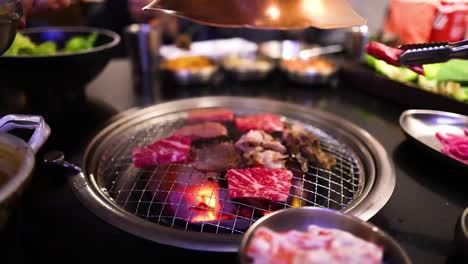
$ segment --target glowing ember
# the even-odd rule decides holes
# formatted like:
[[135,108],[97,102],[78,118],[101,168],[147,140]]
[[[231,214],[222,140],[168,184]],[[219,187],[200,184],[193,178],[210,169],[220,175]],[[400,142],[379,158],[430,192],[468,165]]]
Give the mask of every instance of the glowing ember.
[[[164,217],[171,217],[193,223],[224,220],[233,218],[237,209],[234,203],[228,201],[228,193],[226,189],[221,189],[219,183],[207,179],[217,178],[219,173],[203,173],[187,166],[181,165],[173,165],[166,167],[159,167],[149,184],[147,188],[153,193],[153,203],[151,215],[158,215]],[[159,181],[153,179],[165,179]]]
[[190,221],[195,222],[210,221],[219,220],[220,216],[221,206],[219,200],[219,184],[212,182],[208,182],[203,185],[188,187],[185,193],[184,197],[190,209]]

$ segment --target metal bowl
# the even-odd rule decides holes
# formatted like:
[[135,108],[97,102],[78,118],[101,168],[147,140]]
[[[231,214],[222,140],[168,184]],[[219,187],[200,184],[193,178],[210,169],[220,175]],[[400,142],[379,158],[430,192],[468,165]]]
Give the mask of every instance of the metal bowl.
[[11,45],[15,37],[20,18],[23,14],[21,2],[18,0],[8,0],[4,1],[0,1],[0,55],[4,53]]
[[162,69],[163,74],[179,85],[196,85],[205,84],[209,83],[212,79],[215,73],[218,71],[219,67],[215,65],[207,67],[197,70],[190,70],[186,69],[182,70],[170,70]]
[[466,261],[468,261],[468,206],[467,209],[466,207],[457,221],[456,227],[455,230],[455,241],[457,253]]
[[[237,57],[228,57],[222,61],[223,69],[227,72],[229,76],[236,80],[241,81],[255,81],[264,80],[275,68],[275,63],[271,60],[255,57],[251,58]],[[251,62],[244,66],[243,64],[236,65],[232,65],[229,61],[233,59],[246,60]]]
[[[17,205],[18,199],[25,187],[30,181],[35,164],[35,155],[46,141],[50,134],[50,128],[41,116],[17,115],[6,115],[0,119],[0,230],[4,227],[10,215],[13,208]],[[8,133],[8,132],[17,129],[31,129],[35,131],[27,143],[20,138]]]
[[181,68],[176,70],[167,68],[164,65],[167,60],[163,60],[160,66],[161,71],[164,77],[168,78],[170,82],[175,83],[179,85],[199,85],[206,84],[212,81],[214,76],[218,72],[219,68],[217,63],[211,59],[203,57],[211,62],[209,66],[206,66],[195,69],[185,68]]
[[309,207],[294,208],[284,209],[267,215],[255,222],[245,234],[242,240],[238,256],[241,264],[249,264],[253,262],[246,254],[246,250],[256,231],[260,227],[266,227],[278,232],[293,230],[306,231],[309,225],[317,225],[324,228],[333,228],[342,230],[350,233],[360,238],[378,245],[382,246],[384,250],[384,263],[389,264],[408,264],[412,263],[409,257],[402,247],[391,237],[379,228],[356,217],[337,211],[329,209],[307,206]]
[[286,76],[290,81],[301,84],[312,85],[323,85],[329,83],[336,74],[338,70],[337,64],[333,63],[334,67],[332,71],[328,72],[323,72],[312,70],[296,70],[283,66],[283,59],[279,64],[279,68]]
[[270,41],[264,42],[259,44],[258,50],[259,54],[268,58],[279,61],[283,59],[289,59],[294,58],[299,56],[301,51],[307,50],[318,46],[316,45],[308,44],[295,40],[287,40],[279,41],[273,40],[275,41]]

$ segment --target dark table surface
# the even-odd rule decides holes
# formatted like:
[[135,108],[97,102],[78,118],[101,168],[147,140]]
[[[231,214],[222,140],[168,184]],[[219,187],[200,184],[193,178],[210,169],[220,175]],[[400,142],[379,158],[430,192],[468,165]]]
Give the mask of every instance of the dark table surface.
[[[462,211],[468,204],[466,171],[456,170],[411,142],[407,141],[398,124],[399,116],[406,108],[364,93],[360,90],[338,81],[329,86],[310,87],[291,84],[281,78],[271,79],[262,83],[243,84],[218,80],[213,85],[201,87],[175,87],[165,82],[160,82],[155,74],[139,80],[133,80],[129,63],[126,59],[114,59],[97,78],[84,89],[75,89],[68,85],[58,89],[47,89],[41,86],[28,90],[0,88],[0,114],[22,113],[43,115],[51,127],[52,134],[37,156],[37,163],[30,185],[25,190],[6,228],[0,235],[0,250],[1,262],[13,263],[60,263],[95,260],[110,263],[159,261],[168,257],[176,263],[188,257],[196,263],[222,261],[226,263],[237,263],[236,254],[198,252],[161,245],[132,236],[100,220],[80,204],[68,186],[63,173],[45,166],[41,160],[47,151],[58,149],[64,152],[67,159],[79,164],[82,153],[89,139],[112,117],[130,108],[141,107],[173,99],[212,95],[237,95],[270,98],[295,103],[312,108],[318,108],[335,114],[352,122],[366,130],[378,139],[388,152],[396,169],[397,184],[392,197],[382,210],[369,220],[394,237],[407,251],[414,263],[462,263],[454,255],[453,237],[456,222]],[[73,80],[63,80],[69,84]]]

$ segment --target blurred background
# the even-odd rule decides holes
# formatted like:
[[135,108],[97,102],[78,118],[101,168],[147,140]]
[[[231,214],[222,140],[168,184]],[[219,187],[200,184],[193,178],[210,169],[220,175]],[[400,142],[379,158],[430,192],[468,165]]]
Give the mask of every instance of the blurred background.
[[[270,40],[295,39],[311,43],[328,44],[342,41],[344,37],[343,30],[320,30],[313,28],[295,31],[256,30],[250,29],[223,29],[200,25],[187,20],[170,17],[164,14],[151,11],[142,11],[142,8],[151,1],[145,0],[90,0],[79,2],[60,12],[45,12],[29,18],[27,27],[50,26],[62,26],[85,25],[110,29],[122,34],[125,26],[134,23],[147,23],[164,28],[164,44],[173,43],[180,34],[188,35],[192,41],[236,37],[241,37],[254,42],[261,42]],[[382,30],[389,0],[352,0],[349,1],[358,13],[367,19],[370,33],[375,34]],[[125,52],[122,48],[120,56]]]

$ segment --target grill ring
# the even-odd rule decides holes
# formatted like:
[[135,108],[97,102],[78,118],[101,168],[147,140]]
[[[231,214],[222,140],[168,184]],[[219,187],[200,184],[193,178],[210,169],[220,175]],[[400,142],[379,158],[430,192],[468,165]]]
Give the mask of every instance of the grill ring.
[[[200,97],[169,102],[145,108],[131,110],[122,114],[97,134],[87,146],[82,162],[82,172],[70,178],[74,192],[84,205],[103,220],[125,231],[140,237],[163,244],[200,251],[237,252],[242,236],[241,232],[229,234],[182,230],[165,225],[146,220],[130,212],[115,200],[106,188],[109,184],[109,179],[103,179],[102,166],[106,151],[111,153],[117,147],[124,148],[121,143],[135,138],[126,138],[125,130],[138,129],[138,125],[146,126],[152,122],[158,123],[180,117],[186,111],[194,108],[213,107],[225,107],[245,113],[269,112],[319,128],[326,135],[332,134],[335,139],[351,150],[353,155],[357,156],[356,165],[359,170],[359,182],[363,184],[356,191],[356,196],[340,210],[367,221],[373,216],[385,205],[392,195],[396,181],[393,166],[385,150],[377,140],[364,130],[347,121],[326,112],[297,105],[272,100],[242,97]],[[115,166],[117,156],[106,160],[107,165]]]

